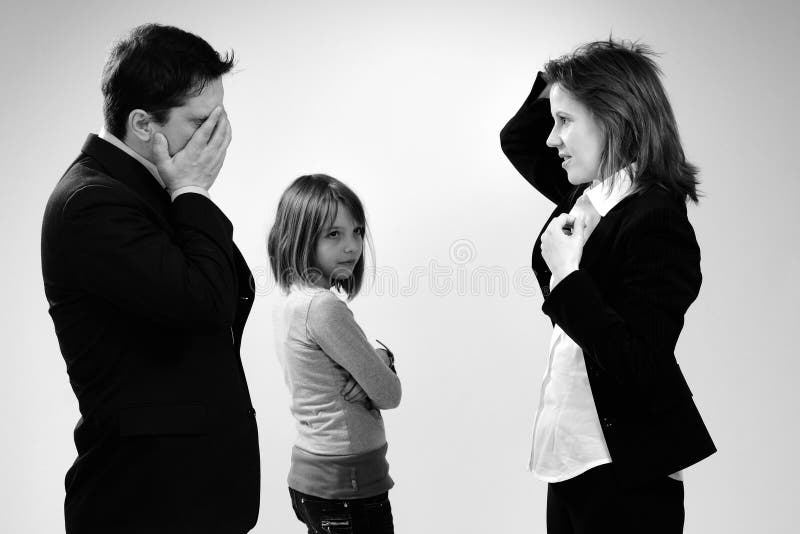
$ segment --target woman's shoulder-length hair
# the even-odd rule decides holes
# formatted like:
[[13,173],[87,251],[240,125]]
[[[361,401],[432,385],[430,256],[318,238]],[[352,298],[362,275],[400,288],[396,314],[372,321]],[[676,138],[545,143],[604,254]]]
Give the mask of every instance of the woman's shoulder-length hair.
[[[365,251],[369,242],[364,208],[358,197],[347,185],[333,177],[323,174],[303,175],[293,181],[280,198],[274,223],[268,235],[267,248],[272,273],[279,287],[287,293],[294,284],[313,284],[315,279],[323,274],[315,266],[315,254],[317,242],[325,229],[336,219],[340,205],[345,207],[358,225],[364,228]],[[329,281],[337,290],[346,292],[349,301],[356,296],[361,289],[365,270],[365,254],[361,254],[349,278]]]
[[543,76],[550,83],[557,83],[590,110],[606,137],[600,165],[600,177],[612,177],[619,169],[628,169],[637,193],[656,185],[666,189],[682,200],[698,201],[698,168],[686,160],[672,108],[660,78],[661,70],[653,59],[655,55],[648,46],[634,42],[609,40],[592,42],[580,46],[572,53],[546,63]]

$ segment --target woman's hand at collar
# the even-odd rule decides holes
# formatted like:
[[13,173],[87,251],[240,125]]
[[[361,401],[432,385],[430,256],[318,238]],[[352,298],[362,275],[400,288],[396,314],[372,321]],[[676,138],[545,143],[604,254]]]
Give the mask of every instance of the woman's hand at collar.
[[550,285],[551,290],[563,279],[572,272],[578,269],[582,255],[585,239],[586,224],[583,217],[563,213],[552,220],[541,236],[541,246],[542,256],[552,274]]

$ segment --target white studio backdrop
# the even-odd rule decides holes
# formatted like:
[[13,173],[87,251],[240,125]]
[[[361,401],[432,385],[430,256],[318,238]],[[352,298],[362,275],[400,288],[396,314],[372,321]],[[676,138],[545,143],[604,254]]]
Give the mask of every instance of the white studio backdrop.
[[205,37],[217,50],[234,49],[239,64],[225,80],[226,103],[235,136],[212,197],[235,224],[235,238],[257,277],[258,296],[245,332],[243,358],[259,422],[262,460],[262,503],[256,533],[303,533],[291,510],[285,480],[294,433],[283,379],[274,354],[270,319],[275,290],[268,271],[264,240],[280,194],[293,178],[311,172],[326,172],[348,183],[365,203],[376,247],[376,283],[350,305],[367,333],[388,343],[396,353],[405,396],[399,409],[385,413],[394,488],[391,494],[398,533],[544,532],[546,486],[526,471],[532,421],[551,328],[528,267],[533,241],[552,207],[518,175],[500,152],[498,132],[523,101],[541,64],[582,42],[609,37],[641,39],[663,54],[660,60],[688,156],[700,169],[706,198],[689,212],[703,252],[704,286],[689,315],[676,353],[720,453],[686,471],[686,533],[793,533],[795,496],[799,493],[796,443],[798,297],[797,200],[800,188],[797,154],[799,11],[791,2],[522,1],[448,2],[147,2],[28,2],[0,7],[3,119],[2,296],[2,422],[0,499],[5,532],[38,534],[63,530],[63,476],[76,455],[71,432],[79,416],[45,302],[39,260],[39,228],[46,198],[89,134],[102,126],[99,77],[110,44],[136,24],[154,22],[176,25]]

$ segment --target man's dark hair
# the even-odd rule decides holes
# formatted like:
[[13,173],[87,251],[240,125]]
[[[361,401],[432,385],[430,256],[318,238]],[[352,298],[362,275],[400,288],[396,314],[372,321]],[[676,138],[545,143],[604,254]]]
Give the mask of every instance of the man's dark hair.
[[163,123],[169,119],[169,109],[183,105],[188,98],[199,95],[208,83],[229,72],[234,64],[233,51],[223,57],[200,37],[175,27],[155,24],[144,24],[133,29],[128,37],[114,44],[104,67],[101,86],[104,99],[104,117],[106,130],[120,139],[125,138],[127,118],[133,109],[142,109],[151,114],[156,122]]
[[543,69],[547,82],[556,83],[589,109],[602,128],[606,140],[601,159],[601,178],[611,177],[618,170],[627,168],[638,192],[656,184],[684,200],[688,198],[697,203],[698,169],[685,158],[672,108],[660,79],[661,71],[653,59],[654,53],[645,45],[633,42],[612,40],[587,43],[577,48],[573,53],[548,62]]

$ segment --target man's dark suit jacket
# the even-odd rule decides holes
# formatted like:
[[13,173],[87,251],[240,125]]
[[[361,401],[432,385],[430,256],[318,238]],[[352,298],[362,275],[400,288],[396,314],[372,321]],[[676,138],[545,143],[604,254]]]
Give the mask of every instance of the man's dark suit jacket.
[[210,200],[194,192],[181,195],[173,202],[143,165],[108,142],[90,134],[80,154],[55,187],[45,210],[42,237],[42,262],[45,290],[70,382],[78,400],[81,416],[74,433],[78,457],[66,475],[65,519],[67,533],[241,533],[250,530],[256,522],[259,504],[260,476],[257,426],[240,357],[240,338],[255,295],[250,270],[232,240],[232,224]]
[[528,182],[557,205],[535,242],[531,264],[545,298],[542,310],[582,349],[595,404],[618,481],[629,487],[681,470],[711,455],[716,449],[692,399],[692,395],[673,354],[688,307],[697,297],[701,283],[700,250],[687,216],[685,200],[676,198],[659,186],[624,198],[598,224],[586,242],[578,271],[568,274],[550,293],[549,284],[551,274],[541,254],[541,234],[555,216],[569,211],[588,184],[575,187],[569,183],[556,149],[546,147],[546,140],[553,125],[548,99],[537,99],[547,84],[539,75],[527,100],[501,132],[501,146],[507,157]]

